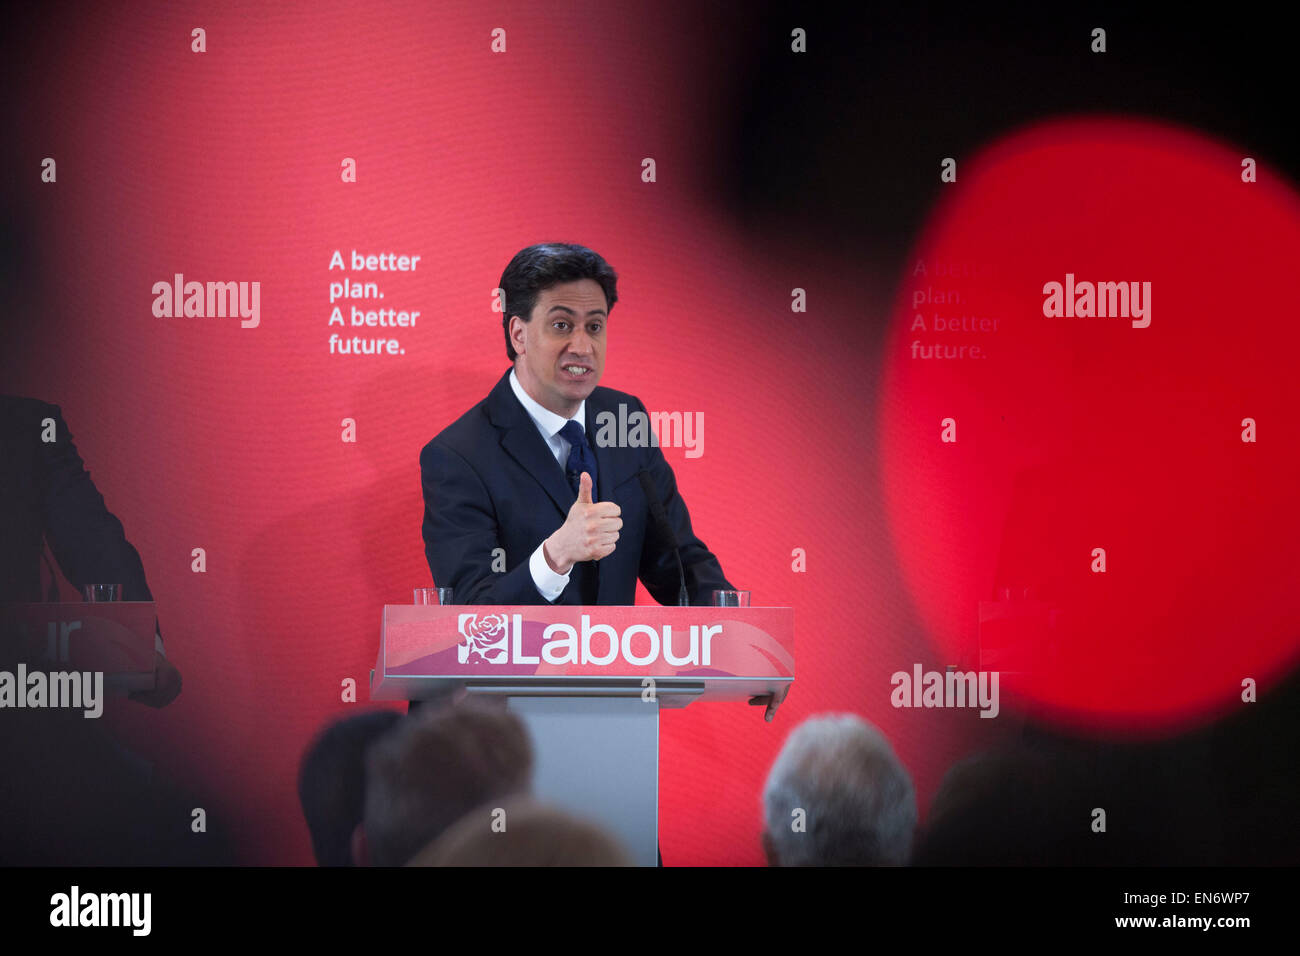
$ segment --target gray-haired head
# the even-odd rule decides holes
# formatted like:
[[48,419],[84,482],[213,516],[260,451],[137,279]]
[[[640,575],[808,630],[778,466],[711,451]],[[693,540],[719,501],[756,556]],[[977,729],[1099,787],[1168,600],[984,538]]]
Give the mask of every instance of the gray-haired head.
[[811,717],[792,731],[770,770],[762,797],[765,823],[764,846],[771,864],[785,866],[875,865],[905,865],[909,861],[917,820],[917,808],[912,780],[888,742],[872,724],[848,714]]

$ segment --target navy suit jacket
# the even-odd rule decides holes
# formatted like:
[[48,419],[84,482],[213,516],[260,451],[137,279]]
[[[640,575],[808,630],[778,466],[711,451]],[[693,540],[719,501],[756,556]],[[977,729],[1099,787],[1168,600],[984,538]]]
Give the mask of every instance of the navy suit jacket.
[[[420,456],[424,502],[423,539],[435,584],[453,587],[456,604],[545,604],[530,575],[529,560],[536,547],[563,524],[577,496],[544,438],[510,387],[508,369],[487,397],[425,445]],[[644,414],[645,406],[633,395],[597,386],[585,402],[585,429],[597,461],[595,500],[618,503],[623,523],[614,552],[600,561],[578,563],[556,604],[633,605],[638,577],[659,604],[676,605],[680,581],[672,548],[653,520],[637,472],[648,470],[678,540],[691,605],[709,605],[713,589],[731,589],[715,556],[692,531],[688,511],[677,490],[674,474],[659,447],[599,447],[596,442],[598,414],[607,410],[617,417],[619,403]],[[504,572],[493,570],[494,549],[504,549]]]

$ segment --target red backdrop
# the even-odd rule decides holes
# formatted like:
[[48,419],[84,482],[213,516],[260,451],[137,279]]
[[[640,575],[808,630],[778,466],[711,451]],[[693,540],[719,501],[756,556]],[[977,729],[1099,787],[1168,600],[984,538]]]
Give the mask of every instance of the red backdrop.
[[[865,301],[884,309],[891,280],[863,264],[833,273],[807,245],[745,235],[712,207],[698,158],[710,148],[710,111],[730,83],[704,31],[681,29],[683,13],[591,3],[564,8],[392,5],[360,15],[336,3],[294,8],[174,6],[127,18],[94,7],[71,15],[36,54],[57,65],[29,105],[31,168],[53,156],[59,179],[38,196],[36,298],[45,323],[26,377],[13,390],[58,402],[93,477],[143,558],[171,655],[185,673],[185,692],[167,711],[120,714],[124,732],[206,800],[208,813],[234,833],[244,862],[311,862],[295,794],[296,761],[321,722],[345,711],[340,682],[351,676],[363,690],[374,658],[382,603],[408,601],[411,586],[430,583],[420,536],[419,448],[490,389],[506,362],[491,295],[510,256],[537,240],[577,241],[598,250],[621,274],[603,383],[641,396],[650,409],[703,412],[704,456],[666,449],[698,532],[755,602],[826,609],[798,615],[797,686],[772,725],[755,708],[700,705],[664,715],[661,758],[662,853],[670,864],[759,864],[759,795],[764,774],[789,727],[812,712],[856,711],[883,726],[916,778],[923,804],[976,715],[890,709],[888,674],[915,661],[939,667],[901,596],[873,486],[872,413],[876,339],[857,319]],[[400,330],[402,356],[329,355],[329,301],[333,250],[421,255],[415,273],[375,273],[387,306],[421,310],[416,328]],[[230,318],[156,318],[151,287],[180,273],[192,281],[260,281],[262,314],[257,329]],[[809,288],[809,312],[791,314],[792,288]],[[506,27],[507,53],[490,53],[491,30]],[[192,28],[206,29],[206,53],[191,52]],[[356,444],[341,442],[342,419],[356,419]],[[340,181],[343,158],[356,159],[357,182]],[[641,181],[643,158],[657,161],[657,183]],[[792,571],[792,549],[806,549],[807,573]],[[194,547],[206,550],[206,573],[190,570]]]
[[[14,391],[59,403],[93,477],[143,558],[171,655],[186,676],[183,696],[161,713],[133,707],[111,718],[234,835],[242,862],[311,862],[295,791],[297,759],[323,721],[363,706],[383,606],[430,582],[420,535],[419,448],[489,391],[506,365],[492,294],[511,255],[535,241],[577,241],[602,253],[621,275],[603,384],[640,395],[649,409],[703,413],[704,455],[665,448],[699,534],[756,602],[796,608],[796,685],[771,725],[749,706],[696,705],[663,715],[660,796],[663,858],[670,864],[758,864],[762,778],[789,728],[812,714],[851,710],[880,725],[914,776],[922,812],[953,759],[1019,729],[1007,701],[997,721],[971,711],[892,709],[890,674],[970,661],[975,602],[990,597],[1000,553],[1019,544],[1007,521],[1016,473],[1086,437],[1097,473],[1127,473],[1138,462],[1171,485],[1191,466],[1206,480],[1165,496],[1155,510],[1116,493],[1088,498],[1090,507],[1147,521],[1142,554],[1162,602],[1214,591],[1213,626],[1176,642],[1199,618],[1185,606],[1152,646],[1196,648],[1191,695],[1167,695],[1171,708],[1225,701],[1225,687],[1204,680],[1225,640],[1268,638],[1231,668],[1267,662],[1266,678],[1294,657],[1293,564],[1277,546],[1298,524],[1282,483],[1294,459],[1272,444],[1250,464],[1235,462],[1232,424],[1259,407],[1274,440],[1296,411],[1281,363],[1295,351],[1294,332],[1277,337],[1293,309],[1247,309],[1250,334],[1233,339],[1210,320],[1244,290],[1233,277],[1285,275],[1285,261],[1250,256],[1294,247],[1294,195],[1267,191],[1245,213],[1268,227],[1224,261],[1210,242],[1149,263],[1138,239],[1111,247],[1101,218],[1079,243],[1071,217],[1051,205],[1110,185],[1069,176],[1037,180],[1022,144],[966,166],[917,257],[1003,257],[999,282],[961,284],[972,305],[1007,317],[991,366],[923,367],[907,356],[915,279],[845,255],[834,239],[747,231],[710,193],[722,111],[739,77],[705,10],[589,3],[563,6],[396,3],[358,13],[342,4],[183,6],[131,13],[92,7],[58,15],[30,52],[43,80],[21,103],[34,265],[23,312],[40,321]],[[1217,173],[1237,186],[1239,150],[1176,143],[1151,133],[1152,149],[1124,167],[1102,138],[1059,136],[1076,170],[1128,168],[1123,194],[1168,213],[1207,196],[1199,223],[1165,217],[1166,235],[1233,241],[1235,199],[1205,188]],[[421,255],[416,272],[347,275],[379,283],[386,307],[421,311],[416,327],[395,330],[403,355],[330,355],[329,296],[333,251]],[[1155,279],[1155,318],[1147,331],[1042,324],[1040,285],[1068,271],[1065,252],[1084,257],[1089,279]],[[1166,397],[1152,413],[1223,425],[1220,440],[1170,464],[1136,426],[1110,427],[1157,387],[1099,393],[1099,381],[1159,366]],[[237,318],[155,316],[153,286],[180,273],[189,281],[260,282],[260,325],[244,329]],[[1220,503],[1267,477],[1268,511],[1223,506],[1189,524],[1189,509],[1208,495]],[[1163,291],[1217,267],[1214,296]],[[939,446],[938,419],[956,414],[966,445]],[[1251,590],[1250,628],[1234,629],[1231,595]],[[1189,157],[1158,195],[1163,148]],[[1039,494],[1081,495],[1093,486],[1072,475]],[[1218,367],[1213,388],[1192,401],[1198,373]],[[1189,566],[1169,563],[1210,540],[1219,543]],[[1146,595],[1116,576],[1128,612]],[[43,158],[57,160],[57,183],[36,182]],[[358,682],[361,704],[340,701],[344,679]],[[793,289],[807,290],[807,312],[791,312]],[[1079,699],[1037,695],[1078,715]],[[496,27],[506,29],[506,53],[490,51]],[[206,572],[192,571],[192,548],[205,549]],[[192,52],[193,29],[205,29],[206,53]],[[343,419],[355,420],[356,443],[342,442]],[[341,181],[344,159],[356,160],[356,182]],[[657,181],[642,181],[643,159],[655,160]],[[792,570],[794,548],[806,550],[806,572]],[[1004,268],[1047,250],[1022,272]]]

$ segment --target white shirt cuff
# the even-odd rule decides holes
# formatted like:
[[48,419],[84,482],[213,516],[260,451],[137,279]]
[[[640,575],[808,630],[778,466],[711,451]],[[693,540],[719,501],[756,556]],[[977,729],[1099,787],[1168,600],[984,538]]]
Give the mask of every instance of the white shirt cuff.
[[544,545],[539,545],[530,557],[529,566],[532,579],[539,594],[548,602],[553,602],[560,596],[570,579],[570,574],[559,574],[552,570],[546,560],[543,550]]

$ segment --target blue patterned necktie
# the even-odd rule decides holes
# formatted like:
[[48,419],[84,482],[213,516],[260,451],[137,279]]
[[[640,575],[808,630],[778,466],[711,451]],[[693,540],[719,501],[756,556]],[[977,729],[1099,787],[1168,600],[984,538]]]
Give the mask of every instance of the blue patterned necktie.
[[570,443],[570,449],[565,470],[568,481],[576,496],[580,488],[580,476],[583,471],[588,472],[592,480],[592,499],[596,502],[597,468],[595,456],[587,441],[583,427],[576,420],[569,420],[558,433]]

